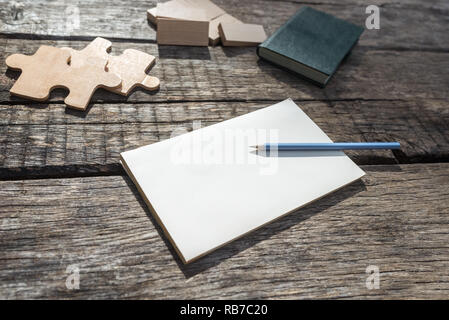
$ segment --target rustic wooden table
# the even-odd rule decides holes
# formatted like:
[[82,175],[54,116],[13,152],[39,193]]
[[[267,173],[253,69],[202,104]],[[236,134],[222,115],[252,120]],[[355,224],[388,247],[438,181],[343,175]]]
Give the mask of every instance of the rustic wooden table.
[[[156,1],[85,0],[74,6],[67,0],[26,0],[20,5],[0,0],[0,293],[0,298],[391,298],[449,298],[449,2],[445,0],[428,1],[408,0],[331,0],[307,1],[311,6],[364,26],[366,5],[377,4],[381,9],[380,30],[365,30],[358,44],[325,89],[318,88],[257,58],[254,48],[208,48],[157,46],[153,27],[146,21],[146,10],[154,5]],[[190,265],[182,265],[118,162],[119,152],[168,138],[174,128],[190,128],[196,119],[204,126],[244,114],[282,100],[290,96],[335,141],[401,141],[401,151],[359,152],[348,155],[368,173],[362,180],[237,241]],[[152,95],[139,89],[126,98],[99,89],[86,113],[66,109],[63,101],[66,91],[54,90],[48,105],[10,96],[9,90],[19,73],[6,70],[5,57],[13,53],[33,53],[42,44],[82,48],[97,35],[113,40],[115,55],[127,48],[135,48],[157,56],[157,63],[152,73],[161,79],[161,90]],[[231,14],[248,23],[263,23],[269,35],[303,5],[301,0],[281,1],[215,1]],[[376,265],[380,272],[380,288],[368,290],[366,267]],[[79,268],[80,289],[67,290],[66,280],[75,266]]]

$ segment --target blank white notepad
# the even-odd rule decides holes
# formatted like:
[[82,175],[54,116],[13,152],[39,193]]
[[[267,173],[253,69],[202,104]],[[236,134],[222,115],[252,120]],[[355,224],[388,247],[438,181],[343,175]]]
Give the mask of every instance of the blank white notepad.
[[133,150],[121,153],[121,162],[136,185],[154,215],[183,261],[187,263],[257,228],[313,201],[362,177],[365,173],[341,151],[284,151],[277,154],[258,154],[248,146],[272,142],[333,142],[290,98],[279,103],[242,116]]

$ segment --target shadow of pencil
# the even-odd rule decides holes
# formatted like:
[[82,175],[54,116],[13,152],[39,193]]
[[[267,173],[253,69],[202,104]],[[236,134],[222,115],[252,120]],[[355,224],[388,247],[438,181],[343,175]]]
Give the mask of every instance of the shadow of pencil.
[[301,151],[297,150],[287,151],[279,151],[279,150],[275,152],[271,151],[259,150],[253,150],[249,153],[265,157],[277,157],[281,158],[290,157],[300,158],[315,157],[342,157],[347,156],[341,151],[317,150],[307,150]]
[[[346,150],[345,152],[339,151],[320,150],[288,151],[281,151],[273,152],[261,150],[253,150],[249,153],[265,157],[277,157],[281,158],[286,157],[335,157],[348,156],[356,163],[360,165],[367,164],[373,164],[377,165],[382,164],[386,165],[397,164],[395,160],[390,157],[385,158],[384,153],[375,153],[371,150]],[[392,168],[386,170],[397,170],[397,168],[393,169]]]
[[225,260],[233,256],[250,248],[260,242],[268,239],[274,235],[302,222],[311,217],[367,189],[361,179],[315,202],[297,210],[250,233],[226,245],[195,261],[188,264],[183,263],[177,254],[174,248],[153,216],[131,180],[126,175],[124,178],[130,189],[156,229],[158,233],[165,243],[171,254],[186,278],[189,278],[219,264]]

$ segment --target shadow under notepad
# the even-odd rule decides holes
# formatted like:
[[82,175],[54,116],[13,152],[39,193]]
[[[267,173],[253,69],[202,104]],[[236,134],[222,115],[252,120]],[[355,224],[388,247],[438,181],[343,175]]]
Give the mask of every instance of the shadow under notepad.
[[139,203],[155,227],[161,238],[162,238],[180,269],[186,278],[189,278],[219,264],[225,260],[248,249],[261,242],[269,239],[274,235],[302,222],[327,209],[353,196],[362,191],[366,190],[366,186],[361,179],[332,193],[314,202],[296,210],[262,227],[247,234],[240,238],[229,243],[207,255],[195,261],[185,265],[181,260],[170,242],[165,235],[161,227],[151,213],[132,181],[127,176],[125,180]]

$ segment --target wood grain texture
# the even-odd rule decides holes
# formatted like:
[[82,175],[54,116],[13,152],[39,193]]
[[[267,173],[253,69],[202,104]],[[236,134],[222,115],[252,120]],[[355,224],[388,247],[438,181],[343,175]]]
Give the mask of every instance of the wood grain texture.
[[[55,104],[48,106],[0,105],[0,112],[3,116],[0,120],[0,178],[5,179],[33,176],[57,176],[63,173],[72,174],[78,171],[78,174],[118,174],[123,173],[118,162],[120,152],[163,140],[168,139],[175,130],[190,131],[195,120],[202,127],[248,113],[272,104],[265,102],[256,103],[218,102],[209,103],[143,104],[108,104],[94,105],[87,115],[74,111],[64,109],[63,105]],[[358,164],[384,164],[400,162],[426,162],[447,161],[449,157],[449,114],[446,101],[424,100],[422,101],[297,101],[303,110],[335,141],[399,141],[402,145],[399,151],[348,151],[347,154]]]
[[[448,71],[449,67],[449,1],[391,0],[316,0],[262,1],[214,0],[224,9],[243,22],[263,24],[268,36],[304,4],[364,26],[366,5],[375,4],[381,8],[381,30],[365,30],[359,43],[324,90],[258,59],[253,48],[198,48],[158,47],[155,43],[155,29],[146,20],[146,10],[156,5],[156,0],[136,0],[131,6],[120,0],[87,0],[74,4],[66,0],[22,0],[23,8],[12,6],[12,1],[0,0],[0,178],[15,181],[0,181],[0,298],[204,298],[280,298],[437,298],[446,299],[449,295],[449,152]],[[335,141],[401,141],[401,151],[348,153],[368,173],[361,182],[356,183],[231,244],[187,267],[182,266],[132,184],[117,162],[119,152],[168,138],[174,128],[190,129],[194,120],[201,120],[202,126],[213,124],[272,104],[287,97],[293,98],[314,121]],[[51,104],[39,104],[11,97],[9,91],[19,73],[6,71],[5,58],[12,53],[33,54],[41,44],[81,49],[98,35],[113,41],[113,54],[118,55],[128,48],[140,50],[157,57],[157,65],[150,73],[161,79],[161,89],[152,95],[138,89],[127,98],[100,90],[93,97],[94,104],[85,113],[64,109],[63,100],[67,92],[58,89],[51,95]],[[367,265],[378,265],[381,273],[379,290],[366,290]],[[80,267],[80,290],[68,291],[65,284],[69,264]],[[395,163],[446,162],[395,165]],[[22,180],[40,177],[57,179]]]
[[[181,50],[176,46],[158,46],[154,44],[130,43],[113,43],[113,55],[119,54],[128,48],[139,50],[157,57],[156,66],[151,71],[151,75],[160,78],[160,90],[152,94],[137,88],[128,98],[101,90],[96,91],[91,101],[116,102],[197,101],[223,100],[233,101],[263,100],[278,101],[290,97],[295,100],[390,99],[448,99],[449,95],[447,88],[449,84],[446,72],[449,68],[449,52],[386,51],[356,47],[340,67],[324,90],[300,78],[258,58],[254,48],[186,47]],[[42,44],[78,49],[86,47],[87,42],[73,41],[38,41],[11,39],[3,39],[4,47],[2,51],[3,58],[17,52],[32,54]],[[11,97],[9,91],[19,73],[7,70],[3,63],[0,67],[0,103],[18,103],[26,100]],[[62,91],[52,93],[51,102],[62,102],[66,92]]]
[[[318,0],[312,1],[271,1],[251,0],[242,2],[237,0],[216,0],[215,3],[244,23],[262,23],[268,36],[272,33],[303,5],[308,5],[360,25],[364,26],[366,17],[365,8],[370,4],[378,4],[381,8],[381,30],[366,30],[360,40],[360,45],[381,48],[389,48],[443,50],[449,49],[449,36],[445,27],[448,22],[449,4],[443,0],[429,2],[381,0],[368,2],[359,0],[355,1]],[[136,41],[155,41],[156,37],[155,29],[147,20],[146,11],[156,5],[156,1],[136,0],[131,6],[121,0],[90,0],[74,3],[68,0],[49,1],[41,0],[32,0],[20,1],[25,5],[21,9],[11,5],[10,1],[0,0],[0,32],[12,37],[56,39],[74,37],[91,41],[95,35],[113,39],[130,39]]]
[[[447,298],[449,294],[449,164],[363,166],[368,173],[362,180],[347,187],[249,235],[228,245],[190,265],[182,266],[168,243],[154,222],[132,183],[125,177],[100,177],[17,181],[0,182],[0,253],[0,298],[187,298],[191,299],[212,298],[254,298]],[[365,269],[368,265],[377,265],[380,270],[380,290],[367,290]],[[71,291],[65,288],[68,265],[77,265],[80,269],[80,289]]]

